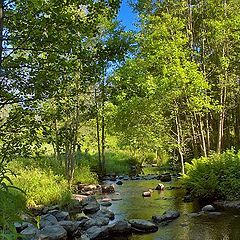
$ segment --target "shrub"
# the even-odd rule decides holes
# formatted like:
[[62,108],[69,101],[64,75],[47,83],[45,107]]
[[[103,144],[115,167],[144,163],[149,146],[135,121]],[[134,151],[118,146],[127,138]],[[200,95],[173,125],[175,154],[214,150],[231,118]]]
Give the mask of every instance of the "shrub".
[[98,181],[97,174],[96,174],[92,172],[91,171],[89,165],[81,165],[83,164],[79,165],[76,169],[74,173],[74,183],[78,182],[85,183],[97,183]]
[[184,185],[191,190],[191,192],[194,196],[202,198],[220,198],[229,200],[238,199],[240,198],[240,171],[239,173],[240,165],[240,151],[236,155],[233,150],[229,150],[222,154],[213,154],[207,158],[203,157],[199,159],[194,159],[190,164],[186,162],[186,174],[182,176],[182,180]]
[[67,181],[65,180],[63,176],[59,175],[55,175],[52,170],[45,170],[38,167],[29,166],[25,166],[20,162],[11,162],[10,167],[17,175],[17,177],[12,179],[14,185],[20,188],[26,192],[27,202],[27,207],[33,207],[37,205],[48,205],[60,203],[67,200],[65,199],[70,199],[71,194],[69,190]]
[[17,189],[12,188],[7,190],[1,189],[0,190],[0,239],[17,239],[17,235],[16,230],[14,226],[14,222],[20,220],[20,215],[25,209],[26,204],[25,200],[25,195]]

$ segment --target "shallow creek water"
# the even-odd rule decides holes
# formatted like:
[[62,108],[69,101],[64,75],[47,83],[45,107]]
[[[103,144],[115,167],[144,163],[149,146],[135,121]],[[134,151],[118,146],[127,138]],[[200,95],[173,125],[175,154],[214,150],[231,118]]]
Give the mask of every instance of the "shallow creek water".
[[240,211],[225,211],[221,210],[221,215],[217,216],[205,214],[202,216],[194,217],[190,217],[188,213],[198,212],[201,210],[201,206],[196,202],[185,203],[182,200],[184,193],[182,189],[167,190],[171,186],[177,186],[177,182],[169,183],[164,183],[166,190],[162,191],[153,191],[151,197],[143,198],[142,196],[142,192],[152,188],[153,190],[159,182],[158,180],[132,180],[128,181],[123,181],[123,185],[119,186],[116,185],[116,191],[123,200],[113,201],[112,206],[108,208],[115,213],[115,220],[125,219],[127,220],[135,218],[150,220],[153,215],[160,215],[169,210],[178,210],[181,216],[165,226],[160,226],[158,231],[154,233],[142,234],[136,234],[126,237],[116,237],[115,240],[125,239],[132,240],[240,240]]

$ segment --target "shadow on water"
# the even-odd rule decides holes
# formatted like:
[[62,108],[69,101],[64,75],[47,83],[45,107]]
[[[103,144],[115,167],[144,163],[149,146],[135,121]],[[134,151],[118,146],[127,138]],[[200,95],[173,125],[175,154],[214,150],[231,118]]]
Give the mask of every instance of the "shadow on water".
[[115,213],[115,220],[125,219],[127,220],[135,218],[150,220],[153,215],[160,215],[169,210],[178,210],[181,214],[179,218],[165,226],[160,226],[158,231],[154,233],[140,235],[134,234],[127,237],[121,236],[111,239],[118,240],[199,240],[240,240],[240,213],[238,212],[225,211],[219,216],[205,214],[197,217],[188,216],[188,213],[199,212],[201,208],[197,201],[188,203],[183,202],[182,200],[184,193],[182,189],[169,190],[169,186],[177,186],[177,183],[166,183],[164,184],[167,189],[163,191],[153,191],[151,197],[145,198],[142,197],[142,192],[156,187],[159,182],[158,180],[137,180],[135,181],[124,181],[123,186],[116,186],[116,190],[121,196],[122,200],[118,201],[113,201],[111,208],[109,209]]

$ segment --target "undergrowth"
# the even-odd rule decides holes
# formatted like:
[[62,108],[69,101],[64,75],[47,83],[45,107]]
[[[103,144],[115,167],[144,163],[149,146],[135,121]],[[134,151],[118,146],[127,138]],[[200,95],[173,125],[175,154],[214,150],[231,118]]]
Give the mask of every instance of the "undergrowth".
[[195,159],[190,163],[186,163],[186,174],[182,176],[182,181],[184,185],[188,188],[195,197],[206,199],[220,199],[233,200],[240,199],[240,150],[237,154],[233,150],[229,150],[222,154],[213,154],[207,158],[203,157],[199,159]]

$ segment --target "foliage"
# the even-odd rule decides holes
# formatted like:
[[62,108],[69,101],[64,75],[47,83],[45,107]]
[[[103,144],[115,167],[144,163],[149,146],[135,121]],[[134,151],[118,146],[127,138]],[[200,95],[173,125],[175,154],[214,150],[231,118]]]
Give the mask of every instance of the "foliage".
[[5,240],[6,239],[16,239],[17,237],[16,228],[15,230],[14,223],[18,220],[20,220],[20,214],[25,210],[26,204],[26,199],[24,194],[18,190],[12,188],[7,190],[3,189],[0,189],[0,238]]
[[197,197],[214,199],[219,198],[230,200],[236,199],[240,199],[240,175],[239,171],[240,165],[240,151],[236,153],[232,150],[228,150],[221,154],[213,154],[208,157],[209,158],[203,157],[199,159],[195,159],[190,163],[186,163],[186,174],[182,176],[182,180],[186,188],[190,189],[192,194]]
[[22,189],[26,192],[27,204],[28,207],[32,207],[38,205],[48,205],[53,204],[60,203],[64,200],[70,198],[71,194],[69,190],[67,182],[62,175],[55,175],[51,169],[46,170],[36,166],[31,165],[30,161],[27,165],[25,165],[19,161],[17,162],[10,162],[9,167],[16,173],[17,177],[13,179],[14,185]]
[[84,183],[89,183],[87,184],[93,183],[97,183],[98,181],[98,179],[97,174],[92,172],[89,165],[80,164],[80,165],[76,167],[74,174],[74,177],[73,182],[75,183],[79,182]]

